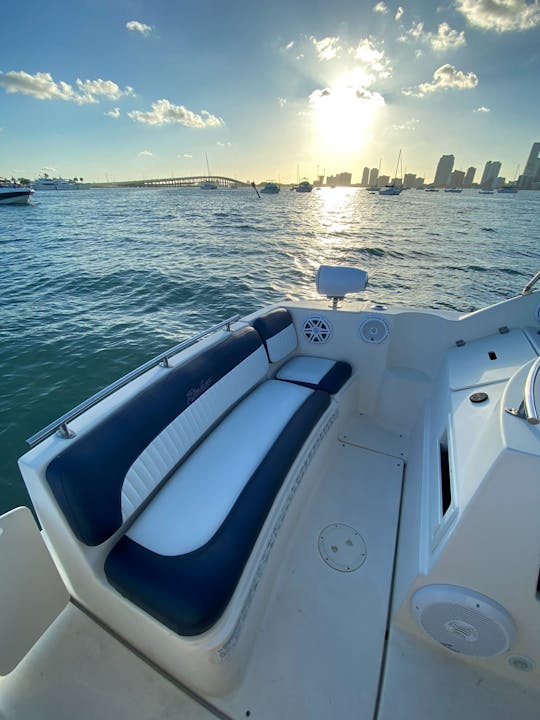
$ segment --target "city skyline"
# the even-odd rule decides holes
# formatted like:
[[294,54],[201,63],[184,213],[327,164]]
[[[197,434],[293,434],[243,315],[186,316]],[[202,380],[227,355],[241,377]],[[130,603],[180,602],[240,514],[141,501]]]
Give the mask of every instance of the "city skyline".
[[530,0],[450,0],[437,7],[427,0],[408,2],[338,0],[330,5],[321,0],[256,4],[241,0],[230,7],[211,0],[203,6],[193,0],[181,4],[146,0],[94,4],[78,0],[68,6],[55,0],[45,4],[28,0],[28,22],[11,3],[4,8],[0,34],[0,174],[34,178],[41,172],[96,181],[205,174],[207,153],[211,172],[243,179],[294,181],[299,177],[334,176],[346,170],[360,183],[364,167],[380,167],[381,174],[393,176],[398,152],[402,152],[404,170],[431,180],[440,155],[454,153],[454,168],[466,172],[471,165],[481,171],[489,157],[501,163],[500,173],[510,179],[524,162],[537,131],[540,103],[536,87],[540,64],[540,6]]

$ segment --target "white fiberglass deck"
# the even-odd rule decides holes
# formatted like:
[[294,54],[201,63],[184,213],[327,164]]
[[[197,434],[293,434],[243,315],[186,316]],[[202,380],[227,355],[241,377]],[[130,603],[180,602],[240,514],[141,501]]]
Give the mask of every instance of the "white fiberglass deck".
[[[268,606],[249,660],[247,674],[238,690],[216,704],[235,718],[249,716],[262,720],[281,718],[311,718],[348,717],[373,718],[376,705],[391,588],[404,463],[401,459],[337,442],[288,542],[273,549],[281,560],[281,567],[271,586],[264,584],[259,590],[270,594]],[[352,529],[349,550],[352,556],[362,543],[353,529],[363,537],[367,552],[364,564],[353,572],[335,570],[324,562],[319,551],[319,538],[324,528],[342,523]],[[329,545],[338,564],[342,557],[347,563],[347,533],[340,538],[339,532]]]

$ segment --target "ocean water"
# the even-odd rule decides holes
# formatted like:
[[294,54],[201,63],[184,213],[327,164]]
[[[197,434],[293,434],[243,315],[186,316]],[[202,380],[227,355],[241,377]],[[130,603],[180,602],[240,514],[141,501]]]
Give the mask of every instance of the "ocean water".
[[0,206],[0,512],[29,502],[17,466],[17,458],[26,451],[26,438],[98,390],[161,351],[235,313],[245,314],[274,301],[317,297],[313,280],[320,264],[350,264],[368,269],[370,281],[365,296],[378,301],[469,311],[517,294],[540,267],[540,193],[521,192],[516,195],[480,195],[473,190],[457,194],[408,191],[397,197],[380,197],[359,189],[321,189],[305,195],[284,190],[278,195],[257,197],[253,188],[236,190],[162,189],[103,189],[36,193],[34,206]]

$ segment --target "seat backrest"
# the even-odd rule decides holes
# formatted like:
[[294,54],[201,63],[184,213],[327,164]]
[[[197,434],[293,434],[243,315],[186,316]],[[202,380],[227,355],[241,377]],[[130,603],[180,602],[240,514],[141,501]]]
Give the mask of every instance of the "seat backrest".
[[285,308],[277,308],[257,317],[252,323],[253,327],[257,330],[265,346],[270,362],[279,362],[293,352],[296,348],[298,344],[298,340],[295,328],[289,311]]
[[162,377],[120,406],[93,428],[70,441],[68,446],[50,462],[45,471],[45,477],[63,513],[76,537],[85,544],[95,546],[108,539],[174,471],[183,459],[227,412],[235,404],[267,375],[268,361],[259,336],[252,327],[245,327],[227,336],[224,340],[194,356],[185,363],[172,368]]

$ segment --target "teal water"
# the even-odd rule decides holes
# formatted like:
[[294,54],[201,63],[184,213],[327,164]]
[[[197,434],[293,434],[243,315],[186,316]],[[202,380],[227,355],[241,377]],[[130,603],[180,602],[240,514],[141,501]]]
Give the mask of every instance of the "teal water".
[[26,451],[26,438],[98,390],[161,351],[235,313],[244,314],[272,301],[316,297],[314,278],[319,264],[351,264],[368,269],[370,280],[367,296],[375,300],[466,311],[515,295],[540,267],[540,193],[484,196],[470,190],[458,195],[409,191],[398,197],[382,198],[359,189],[324,189],[303,195],[283,190],[280,194],[257,197],[252,189],[207,191],[196,189],[117,189],[35,193],[35,206],[0,206],[0,512],[28,501],[17,467],[17,458]]

